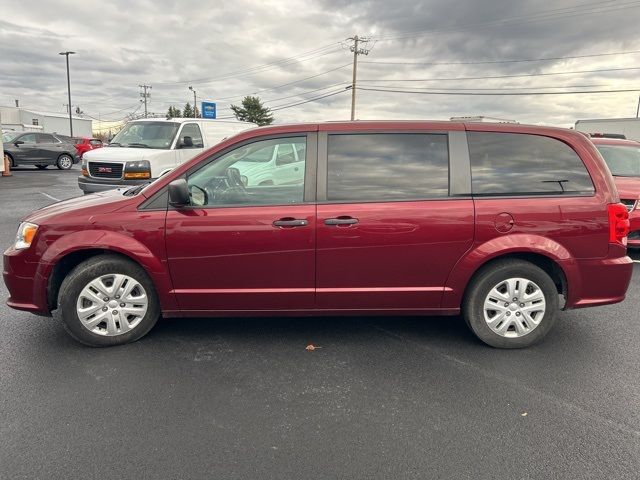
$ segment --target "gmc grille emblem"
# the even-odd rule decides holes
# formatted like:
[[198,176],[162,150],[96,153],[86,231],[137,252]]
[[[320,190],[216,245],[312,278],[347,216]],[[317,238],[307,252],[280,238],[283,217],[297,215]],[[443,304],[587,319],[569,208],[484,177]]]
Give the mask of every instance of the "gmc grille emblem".
[[110,167],[98,167],[98,172],[101,173],[112,173],[112,168]]

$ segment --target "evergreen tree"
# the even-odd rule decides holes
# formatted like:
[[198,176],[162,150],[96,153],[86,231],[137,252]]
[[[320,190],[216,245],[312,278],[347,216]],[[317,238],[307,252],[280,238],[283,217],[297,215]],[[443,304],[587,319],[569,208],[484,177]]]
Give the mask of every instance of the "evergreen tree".
[[270,125],[274,120],[273,116],[269,108],[263,106],[259,97],[247,96],[242,101],[242,106],[231,105],[231,109],[234,113],[237,119],[241,121],[251,122],[259,126]]
[[185,118],[192,118],[194,117],[194,113],[192,108],[189,102],[188,101],[184,107],[183,112],[184,119]]
[[179,118],[181,117],[181,113],[180,109],[176,108],[177,107],[170,106],[167,113],[166,117],[167,119],[174,118]]

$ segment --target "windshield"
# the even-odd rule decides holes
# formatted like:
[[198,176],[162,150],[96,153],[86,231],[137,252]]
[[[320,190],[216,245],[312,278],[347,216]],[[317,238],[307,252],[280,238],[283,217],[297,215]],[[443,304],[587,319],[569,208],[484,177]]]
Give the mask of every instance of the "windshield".
[[179,123],[161,122],[131,122],[126,125],[112,140],[109,145],[113,146],[142,148],[169,149],[171,145],[179,126]]
[[275,145],[270,145],[265,147],[260,143],[254,145],[250,145],[240,148],[231,155],[234,160],[245,162],[269,162],[272,158]]
[[640,177],[640,147],[632,146],[597,145],[597,147],[611,171],[612,175],[616,176],[633,177]]
[[22,132],[7,132],[2,134],[2,139],[3,143],[9,142],[11,141],[21,133]]

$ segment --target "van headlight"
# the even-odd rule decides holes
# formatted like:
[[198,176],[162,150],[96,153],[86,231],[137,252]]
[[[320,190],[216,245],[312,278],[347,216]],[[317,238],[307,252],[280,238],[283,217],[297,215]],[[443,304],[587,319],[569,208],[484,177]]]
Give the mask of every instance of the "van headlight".
[[134,161],[126,162],[124,169],[124,179],[151,179],[151,169],[150,164],[148,160],[142,160],[140,161]]
[[22,222],[19,227],[16,235],[16,239],[14,247],[17,250],[28,249],[31,245],[38,229],[38,225],[32,223],[26,222]]

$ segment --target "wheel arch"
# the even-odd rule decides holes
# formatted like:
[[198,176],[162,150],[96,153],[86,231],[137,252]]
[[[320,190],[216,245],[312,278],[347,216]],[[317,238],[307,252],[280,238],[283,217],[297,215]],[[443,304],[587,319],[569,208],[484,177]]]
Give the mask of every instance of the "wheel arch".
[[[556,286],[559,294],[563,295],[566,304],[572,291],[579,290],[580,285],[575,285],[581,281],[571,254],[562,245],[543,237],[524,235],[511,235],[497,238],[472,250],[456,264],[448,278],[442,304],[443,308],[460,308],[471,284],[475,276],[496,262],[508,259],[517,259],[529,262],[537,266],[550,276]],[[518,239],[514,237],[524,237]]]
[[[92,235],[83,237],[83,242],[77,241],[82,232],[61,237],[48,248],[39,267],[37,275],[44,284],[45,300],[50,311],[57,309],[57,298],[62,281],[71,270],[81,263],[95,256],[106,254],[115,255],[133,262],[142,267],[149,276],[156,290],[162,309],[173,310],[177,309],[174,295],[170,293],[173,288],[164,262],[158,258],[142,244],[136,240],[115,232],[91,232]],[[102,234],[99,239],[92,238],[97,234]]]

